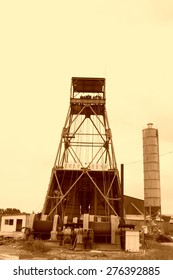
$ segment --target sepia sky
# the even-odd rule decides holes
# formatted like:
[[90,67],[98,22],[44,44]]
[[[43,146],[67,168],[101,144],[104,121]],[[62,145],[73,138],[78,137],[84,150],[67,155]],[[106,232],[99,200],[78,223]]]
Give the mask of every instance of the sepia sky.
[[106,103],[109,122],[112,132],[116,158],[119,170],[121,162],[125,164],[124,168],[125,194],[143,199],[144,194],[143,171],[142,129],[146,128],[147,123],[152,122],[159,132],[161,192],[162,214],[173,214],[173,68],[173,0],[167,0],[80,0],[53,1],[40,0],[19,0],[0,1],[0,139],[0,208],[17,208],[24,212],[41,211],[43,206],[53,165],[69,105],[71,76],[90,77],[106,77]]

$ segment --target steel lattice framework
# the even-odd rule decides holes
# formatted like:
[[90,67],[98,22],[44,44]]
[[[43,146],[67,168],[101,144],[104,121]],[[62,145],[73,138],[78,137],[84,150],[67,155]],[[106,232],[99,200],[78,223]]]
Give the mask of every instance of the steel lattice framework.
[[119,216],[120,212],[121,195],[119,174],[118,172],[113,144],[111,130],[109,126],[108,118],[106,109],[105,82],[105,78],[89,78],[73,77],[71,82],[70,99],[70,104],[65,123],[63,128],[59,145],[54,165],[52,171],[49,185],[42,213],[42,219],[52,219],[55,214],[59,214],[62,219],[67,215],[70,220],[74,217],[79,217],[86,213],[93,215],[110,216],[111,214]]

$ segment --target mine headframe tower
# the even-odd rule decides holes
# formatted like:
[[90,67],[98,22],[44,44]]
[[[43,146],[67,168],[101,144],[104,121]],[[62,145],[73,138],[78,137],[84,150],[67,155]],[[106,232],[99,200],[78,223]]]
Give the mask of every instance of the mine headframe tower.
[[107,217],[113,215],[120,216],[121,194],[120,182],[112,139],[111,128],[110,130],[106,108],[105,83],[105,78],[91,78],[73,77],[71,82],[70,99],[70,104],[65,123],[62,132],[60,142],[55,161],[52,171],[49,185],[43,208],[41,220],[52,220],[55,214],[59,215],[63,221],[66,215],[70,221],[76,216],[79,220],[82,215],[87,213],[91,215]]

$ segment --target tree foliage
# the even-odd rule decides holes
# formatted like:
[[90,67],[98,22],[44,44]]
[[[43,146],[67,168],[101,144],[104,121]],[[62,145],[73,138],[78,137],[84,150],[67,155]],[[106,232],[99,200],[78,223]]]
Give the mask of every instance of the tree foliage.
[[22,212],[18,209],[14,208],[8,208],[4,209],[0,209],[0,214],[6,215],[5,214],[7,215],[10,214],[19,214]]

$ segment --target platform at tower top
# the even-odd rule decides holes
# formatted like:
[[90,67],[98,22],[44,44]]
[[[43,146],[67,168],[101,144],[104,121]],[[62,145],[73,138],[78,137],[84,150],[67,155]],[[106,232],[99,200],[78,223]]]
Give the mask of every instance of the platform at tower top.
[[104,114],[105,106],[105,78],[88,78],[74,77],[72,78],[71,87],[70,101],[71,107],[71,111],[72,115],[75,115],[79,114],[88,116],[96,114],[98,115],[102,115]]

